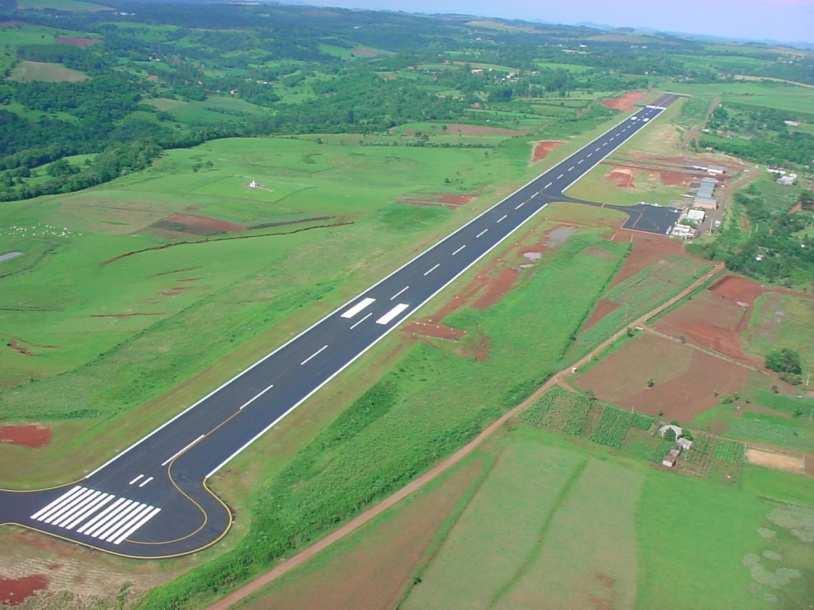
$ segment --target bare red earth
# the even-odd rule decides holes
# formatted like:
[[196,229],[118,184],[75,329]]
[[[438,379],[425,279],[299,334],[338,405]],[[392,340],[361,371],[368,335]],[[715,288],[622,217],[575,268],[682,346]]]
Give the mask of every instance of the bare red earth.
[[7,443],[21,445],[32,448],[42,447],[51,441],[52,432],[50,428],[37,424],[28,424],[26,425],[0,426],[0,443]]
[[37,574],[16,579],[8,579],[0,578],[0,604],[11,606],[18,605],[37,591],[46,589],[48,585],[48,580],[46,576]]
[[473,307],[480,309],[485,309],[499,302],[503,297],[507,293],[513,288],[517,281],[520,274],[518,270],[511,268],[507,268],[502,270],[488,285],[480,297],[473,303]]
[[606,175],[606,179],[618,187],[625,188],[632,188],[634,185],[634,179],[632,170],[624,168],[616,168]]
[[187,233],[197,235],[209,235],[226,233],[241,232],[246,230],[245,226],[227,221],[209,217],[196,215],[174,213],[158,221],[152,225],[152,228],[167,231],[181,233]]
[[534,149],[532,159],[534,163],[544,158],[553,150],[562,143],[562,141],[556,140],[551,140],[547,141],[541,141],[537,142]]
[[98,43],[102,40],[95,38],[67,37],[62,36],[56,37],[56,42],[59,44],[69,45],[81,48],[86,48]]
[[467,204],[474,199],[474,195],[467,195],[441,194],[438,199],[441,203],[450,204],[458,206]]
[[620,229],[612,237],[613,241],[628,242],[632,245],[631,251],[625,260],[623,266],[613,281],[613,285],[617,284],[656,262],[670,256],[680,256],[684,254],[684,244],[679,241],[670,239],[664,236]]
[[444,325],[423,320],[416,320],[406,325],[404,329],[404,333],[415,335],[432,337],[450,340],[458,340],[467,334],[463,330]]
[[602,100],[602,104],[609,108],[625,112],[629,112],[633,110],[638,102],[639,102],[644,98],[644,94],[639,91],[632,91],[615,98],[609,98]]
[[605,299],[600,299],[590,317],[585,323],[582,330],[586,330],[590,328],[600,320],[610,313],[618,309],[620,305],[618,303]]

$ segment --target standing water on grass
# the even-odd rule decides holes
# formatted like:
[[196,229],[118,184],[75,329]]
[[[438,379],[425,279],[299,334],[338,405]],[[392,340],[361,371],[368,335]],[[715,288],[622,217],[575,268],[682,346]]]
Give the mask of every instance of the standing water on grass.
[[8,261],[23,255],[23,252],[17,251],[13,251],[9,252],[0,254],[0,263]]

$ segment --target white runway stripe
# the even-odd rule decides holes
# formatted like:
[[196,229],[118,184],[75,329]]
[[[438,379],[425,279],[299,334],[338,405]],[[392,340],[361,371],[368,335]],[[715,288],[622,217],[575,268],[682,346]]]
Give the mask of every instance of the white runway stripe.
[[65,502],[76,493],[83,488],[79,486],[75,486],[63,494],[32,515],[31,516],[32,519],[37,519],[50,510],[56,508],[61,503]]
[[94,501],[94,502],[79,513],[72,519],[64,525],[65,529],[71,530],[82,521],[105,506],[107,504],[114,499],[115,496],[108,494],[103,494]]
[[59,517],[52,521],[52,525],[61,525],[65,523],[91,503],[102,493],[98,491],[93,491],[91,494],[87,495],[79,502],[70,509],[61,514]]
[[134,502],[123,510],[118,513],[113,519],[103,526],[96,532],[94,537],[102,539],[109,533],[118,528],[130,515],[144,506],[142,503]]
[[370,312],[350,326],[350,331],[354,329],[362,323],[372,316],[372,312]]
[[409,305],[401,303],[392,308],[392,309],[376,320],[376,324],[385,325],[389,323],[398,316],[402,312],[409,308]]
[[362,300],[342,314],[341,313],[341,317],[346,318],[351,318],[373,303],[375,299],[368,297]]
[[127,529],[130,525],[138,520],[144,514],[150,511],[152,507],[145,504],[140,504],[138,509],[132,512],[127,518],[122,520],[109,532],[105,535],[100,537],[102,540],[111,541],[116,538],[119,534]]
[[118,545],[119,544],[156,515],[162,509],[158,508],[154,508],[149,512],[143,516],[130,527],[118,536],[113,542],[113,544]]
[[46,516],[39,519],[41,521],[45,523],[50,523],[70,509],[92,492],[90,489],[83,488],[81,492],[72,497],[69,501],[58,508],[54,511],[52,511]]
[[144,476],[143,474],[139,474],[128,483],[130,485],[132,485],[139,480]]
[[116,509],[127,500],[124,498],[120,498],[116,501],[83,525],[77,530],[77,533],[84,533],[95,525]]
[[100,520],[87,530],[83,532],[89,536],[94,536],[107,526],[110,520],[116,518],[124,510],[128,509],[132,505],[136,503],[132,500],[124,499],[124,502],[116,505],[115,510],[110,511],[104,518]]

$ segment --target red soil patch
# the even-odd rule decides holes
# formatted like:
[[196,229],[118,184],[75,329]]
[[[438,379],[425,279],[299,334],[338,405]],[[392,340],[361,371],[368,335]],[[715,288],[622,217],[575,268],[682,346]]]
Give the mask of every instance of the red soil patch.
[[536,142],[533,152],[532,161],[536,162],[544,158],[553,150],[562,143],[562,141],[556,140],[550,140],[548,141],[542,141]]
[[16,444],[32,448],[37,448],[45,445],[49,443],[51,439],[52,433],[51,429],[45,426],[37,424],[30,424],[26,425],[20,425],[0,426],[0,443]]
[[438,200],[442,203],[456,205],[456,206],[468,204],[470,202],[474,199],[474,195],[463,195],[445,194],[441,194]]
[[192,234],[197,235],[211,235],[246,231],[246,226],[214,218],[204,216],[175,213],[152,224],[151,228],[166,232]]
[[0,604],[9,606],[18,605],[37,591],[46,589],[48,585],[48,578],[44,575],[39,574],[15,579],[10,579],[0,578]]
[[676,240],[672,240],[664,236],[620,229],[613,235],[612,240],[631,243],[632,247],[621,269],[613,279],[613,285],[617,284],[626,279],[636,274],[646,267],[651,265],[670,256],[681,256],[685,254],[683,243]]
[[748,279],[730,275],[723,278],[682,307],[670,313],[656,324],[656,328],[665,333],[678,337],[682,337],[694,344],[713,350],[754,366],[761,367],[762,363],[756,358],[743,352],[740,335],[747,327],[755,299],[768,290],[761,285]]
[[56,43],[82,48],[86,48],[101,42],[101,40],[97,38],[92,38],[70,37],[60,36],[56,38]]
[[665,170],[661,170],[658,172],[660,181],[664,186],[689,186],[693,181],[693,175],[675,171]]
[[465,331],[441,324],[420,320],[416,320],[408,324],[404,327],[403,332],[416,336],[421,336],[432,337],[450,340],[457,340],[466,335]]
[[632,188],[634,185],[634,180],[633,171],[629,169],[620,167],[616,167],[609,173],[605,176],[608,181],[621,188]]
[[[653,415],[663,414],[665,418],[685,422],[718,404],[720,395],[740,392],[747,383],[750,373],[746,368],[709,355],[689,346],[647,333],[638,339],[627,344],[587,371],[577,382],[581,388],[594,391],[600,399]],[[647,384],[652,377],[656,384],[648,389]]]
[[615,98],[609,98],[602,100],[602,104],[609,108],[620,111],[629,112],[633,110],[637,104],[644,98],[644,94],[639,91],[632,91]]
[[751,280],[736,276],[730,275],[721,279],[711,286],[709,290],[714,293],[729,300],[742,302],[751,306],[760,295],[767,291],[765,287]]
[[602,298],[598,303],[591,316],[585,323],[583,327],[583,331],[589,329],[600,320],[610,313],[616,310],[620,305],[612,301]]
[[477,309],[485,309],[499,302],[503,297],[507,293],[513,288],[519,278],[520,272],[512,268],[507,268],[500,271],[496,277],[492,278],[479,298],[473,303],[473,307]]

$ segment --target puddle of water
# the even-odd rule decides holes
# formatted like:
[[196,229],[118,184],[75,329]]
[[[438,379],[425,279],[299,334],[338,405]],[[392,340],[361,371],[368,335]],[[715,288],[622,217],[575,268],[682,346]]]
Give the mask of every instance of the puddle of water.
[[17,251],[13,251],[9,252],[0,254],[0,263],[8,261],[23,255],[23,252]]

